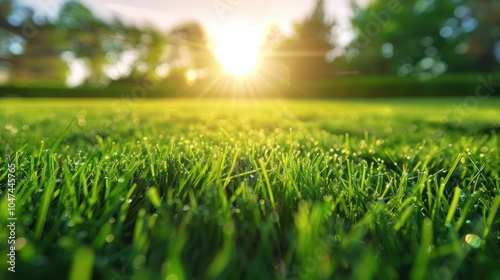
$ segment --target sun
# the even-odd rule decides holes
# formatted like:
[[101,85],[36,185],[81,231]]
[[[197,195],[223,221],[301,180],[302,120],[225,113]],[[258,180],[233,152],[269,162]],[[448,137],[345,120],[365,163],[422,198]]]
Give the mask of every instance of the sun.
[[244,77],[252,74],[258,66],[260,57],[259,47],[261,42],[261,38],[257,32],[251,28],[246,27],[239,27],[227,28],[217,33],[215,37],[215,54],[223,69],[230,74],[237,77]]

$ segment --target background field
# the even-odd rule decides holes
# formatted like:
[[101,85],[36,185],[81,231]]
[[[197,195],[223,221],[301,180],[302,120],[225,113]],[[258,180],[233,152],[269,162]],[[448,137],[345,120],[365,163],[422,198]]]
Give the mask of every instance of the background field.
[[500,85],[500,72],[495,73],[484,73],[448,74],[430,79],[423,79],[415,77],[373,76],[343,75],[309,81],[282,80],[269,83],[257,77],[249,77],[240,81],[225,80],[200,82],[195,85],[187,86],[178,81],[171,81],[163,82],[118,84],[102,87],[83,86],[72,88],[50,83],[0,85],[0,97],[69,98],[168,98],[213,97],[217,98],[226,97],[232,98],[236,97],[302,99],[335,98],[389,98],[446,97],[465,98],[474,93],[483,98],[500,96],[500,92],[494,89]]
[[[19,279],[82,279],[90,272],[94,279],[329,279],[452,279],[499,279],[500,231],[498,208],[500,203],[499,165],[500,99],[486,99],[394,99],[327,101],[305,101],[217,99],[180,99],[139,101],[128,99],[71,99],[3,99],[0,104],[0,182],[3,187],[7,180],[7,153],[16,167],[16,199],[18,256],[15,277]],[[6,240],[7,199],[4,192],[0,204],[1,239]],[[0,278],[8,279],[7,263],[0,263]],[[4,259],[7,244],[3,241],[0,246]]]

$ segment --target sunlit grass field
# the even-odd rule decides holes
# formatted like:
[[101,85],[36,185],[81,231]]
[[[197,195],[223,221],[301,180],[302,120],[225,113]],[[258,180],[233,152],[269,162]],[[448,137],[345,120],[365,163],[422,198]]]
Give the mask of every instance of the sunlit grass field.
[[[183,100],[179,99],[138,101],[121,99],[112,100],[4,99],[0,101],[0,210],[0,279],[413,279],[500,279],[500,150],[500,100],[431,99],[307,101],[220,99]],[[15,165],[16,243],[16,273],[8,271],[8,201],[6,191],[9,164]]]

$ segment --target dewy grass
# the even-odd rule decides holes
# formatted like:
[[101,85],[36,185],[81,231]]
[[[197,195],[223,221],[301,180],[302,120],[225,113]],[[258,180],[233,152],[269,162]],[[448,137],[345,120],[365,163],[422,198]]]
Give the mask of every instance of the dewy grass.
[[[427,99],[408,102],[388,100],[372,104],[356,101],[206,100],[162,100],[122,103],[109,100],[13,100],[0,101],[0,184],[1,279],[398,279],[499,279],[500,233],[499,219],[500,191],[499,168],[500,101],[492,99],[458,117],[446,115],[460,100]],[[16,273],[9,272],[6,260],[7,240],[8,197],[4,187],[8,181],[7,153],[16,167]]]

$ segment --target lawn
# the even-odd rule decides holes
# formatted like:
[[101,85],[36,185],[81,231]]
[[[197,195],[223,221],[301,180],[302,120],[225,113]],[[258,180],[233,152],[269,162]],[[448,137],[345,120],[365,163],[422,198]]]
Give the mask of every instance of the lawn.
[[[311,279],[500,279],[500,150],[500,99],[475,100],[467,99],[405,99],[296,101],[223,99],[116,100],[0,99],[0,238],[0,279]],[[9,271],[9,223],[15,216],[15,273]],[[15,200],[8,196],[9,176],[16,179],[12,186]],[[13,216],[8,210],[10,198],[15,205]]]

